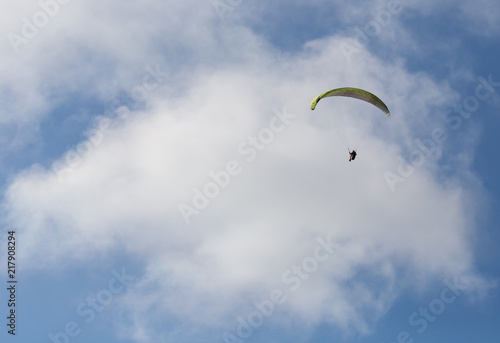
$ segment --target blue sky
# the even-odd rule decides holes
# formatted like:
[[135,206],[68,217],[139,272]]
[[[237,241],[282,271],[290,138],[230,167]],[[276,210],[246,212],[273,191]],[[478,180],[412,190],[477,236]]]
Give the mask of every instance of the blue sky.
[[[41,0],[1,5],[0,153],[0,253],[7,260],[9,230],[16,230],[16,335],[8,334],[8,270],[3,270],[2,341],[13,342],[293,342],[384,343],[497,341],[500,335],[498,287],[500,234],[498,230],[500,197],[497,127],[500,122],[500,69],[497,62],[500,39],[500,6],[496,0],[416,1],[410,0],[218,1],[83,1]],[[358,87],[374,92],[388,105],[392,115],[388,119],[372,106],[357,100],[336,98],[322,100],[313,113],[308,107],[313,98],[326,90],[346,86]],[[357,160],[349,164],[346,146],[359,150]]]

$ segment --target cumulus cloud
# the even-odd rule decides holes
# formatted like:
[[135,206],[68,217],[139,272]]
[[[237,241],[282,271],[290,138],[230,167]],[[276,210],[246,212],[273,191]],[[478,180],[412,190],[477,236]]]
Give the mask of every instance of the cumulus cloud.
[[[137,341],[154,340],[161,319],[177,330],[182,326],[200,340],[213,341],[200,331],[221,337],[224,332],[237,335],[238,317],[246,318],[255,308],[255,303],[270,299],[274,289],[284,293],[269,322],[282,328],[294,324],[308,329],[326,320],[347,331],[368,332],[375,320],[384,314],[402,289],[458,276],[481,288],[485,284],[476,274],[468,237],[474,233],[474,211],[470,211],[469,189],[459,183],[441,184],[436,174],[437,159],[428,158],[392,192],[384,173],[395,170],[420,137],[443,120],[433,117],[432,108],[445,106],[457,98],[453,91],[423,74],[407,72],[402,65],[392,64],[369,55],[350,66],[339,46],[352,42],[349,37],[336,36],[310,42],[299,52],[282,54],[247,28],[236,25],[223,31],[212,7],[199,12],[193,2],[178,2],[168,10],[173,23],[160,20],[166,10],[153,1],[118,11],[112,17],[94,5],[68,4],[68,11],[78,11],[86,18],[71,25],[61,40],[76,36],[86,51],[99,51],[101,77],[91,73],[82,64],[89,55],[80,56],[77,50],[69,51],[62,63],[64,72],[76,64],[77,81],[73,85],[77,91],[90,83],[102,84],[104,76],[117,76],[122,87],[128,90],[135,84],[132,77],[119,78],[125,67],[149,60],[168,50],[149,46],[164,37],[175,47],[181,46],[188,52],[173,57],[177,62],[165,65],[175,81],[182,83],[183,93],[174,93],[169,85],[150,94],[145,108],[109,119],[112,124],[102,126],[100,139],[87,150],[76,150],[76,162],[70,165],[65,155],[58,161],[66,170],[36,165],[18,175],[9,185],[3,205],[6,220],[24,233],[22,251],[27,269],[52,268],[58,262],[88,261],[92,255],[120,251],[142,259],[147,267],[123,307],[132,314],[120,322]],[[314,96],[337,85],[350,85],[371,90],[387,101],[393,115],[389,120],[369,105],[349,99],[323,100],[312,113],[308,106]],[[347,163],[346,136],[361,144],[356,163]],[[105,59],[131,52],[111,73]],[[74,75],[61,72],[53,83],[69,84]],[[92,15],[99,30],[80,31]],[[182,57],[193,63],[193,68],[176,70]],[[48,73],[47,65],[49,57],[39,66],[39,76]],[[145,14],[135,17],[131,13],[156,13],[145,26]],[[195,209],[188,217],[179,209],[184,205]],[[196,16],[192,23],[182,20],[187,12]],[[198,38],[200,22],[209,24]],[[318,246],[323,248],[323,260],[318,259]],[[330,242],[331,253],[320,242]],[[171,341],[183,341],[176,336],[167,336]],[[226,64],[211,60],[225,57]],[[105,25],[108,20],[118,20],[111,26]]]

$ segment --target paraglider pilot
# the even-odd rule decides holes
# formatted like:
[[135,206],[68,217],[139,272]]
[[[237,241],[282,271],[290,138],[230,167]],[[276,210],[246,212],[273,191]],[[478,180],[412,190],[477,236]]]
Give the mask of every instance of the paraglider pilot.
[[349,157],[349,162],[355,160],[356,155],[357,155],[356,151],[354,150],[351,152],[349,149],[350,159]]

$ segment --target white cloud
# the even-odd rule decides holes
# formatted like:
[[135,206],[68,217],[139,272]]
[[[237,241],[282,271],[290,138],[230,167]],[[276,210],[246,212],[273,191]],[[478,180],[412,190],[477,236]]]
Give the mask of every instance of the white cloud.
[[[83,259],[111,248],[122,249],[145,259],[150,266],[141,286],[150,289],[150,283],[161,285],[144,296],[162,312],[209,326],[226,324],[221,319],[251,304],[250,299],[262,297],[276,287],[287,288],[280,280],[283,272],[309,255],[317,237],[333,236],[343,246],[300,291],[292,295],[283,308],[313,322],[326,318],[343,327],[366,331],[370,320],[363,315],[367,310],[376,317],[384,313],[397,293],[394,269],[416,270],[421,278],[433,278],[437,275],[470,275],[472,264],[467,236],[472,228],[464,211],[466,190],[440,186],[425,165],[393,194],[384,180],[384,171],[398,163],[395,142],[385,140],[382,133],[404,128],[406,135],[420,134],[411,129],[411,113],[423,111],[420,98],[439,103],[440,88],[422,75],[415,77],[398,68],[375,61],[377,73],[363,73],[370,67],[363,63],[354,71],[341,68],[343,56],[332,54],[339,41],[330,40],[315,54],[282,64],[272,64],[263,50],[258,61],[235,68],[198,74],[185,97],[171,101],[159,98],[149,113],[135,113],[121,126],[106,133],[102,144],[84,156],[82,163],[60,181],[52,172],[34,168],[15,180],[8,191],[6,206],[13,224],[24,232],[24,252],[35,267],[61,260]],[[376,84],[395,111],[393,118],[387,119],[367,105],[340,102],[338,107],[326,101],[313,113],[307,107],[315,93],[332,85],[333,74],[341,85],[353,77],[361,85]],[[332,112],[351,108],[365,112],[367,116],[380,116],[380,131],[368,132],[356,163],[349,164],[343,146],[339,142]],[[239,162],[243,171],[187,226],[178,210],[180,202],[190,203],[194,188],[200,188],[210,180],[208,172],[221,170],[233,159]],[[251,162],[236,151],[240,143],[267,125],[275,107],[285,107],[297,117]],[[375,290],[352,278],[362,265],[372,269],[371,274],[384,280],[384,285]],[[358,282],[352,290],[345,282]],[[134,298],[142,299],[140,286]],[[382,85],[394,85],[386,90]]]
[[[222,332],[236,329],[236,318],[253,310],[252,301],[266,299],[274,288],[286,289],[287,300],[269,321],[277,326],[300,322],[307,328],[326,320],[346,330],[369,332],[371,323],[385,313],[403,287],[419,287],[427,282],[455,276],[471,279],[482,288],[481,279],[476,277],[469,236],[474,234],[474,213],[466,211],[471,190],[459,184],[442,185],[435,176],[436,161],[428,160],[393,193],[388,186],[383,173],[396,168],[416,139],[428,134],[442,119],[433,117],[432,108],[443,106],[457,98],[453,91],[422,73],[408,73],[401,64],[392,65],[368,55],[349,65],[338,46],[351,40],[337,37],[312,42],[296,55],[281,55],[243,26],[221,27],[211,6],[199,8],[193,0],[165,9],[153,1],[125,9],[110,2],[105,9],[73,2],[67,6],[71,15],[54,18],[54,26],[68,24],[66,32],[46,32],[58,36],[47,45],[57,47],[33,67],[22,81],[35,80],[29,91],[44,99],[36,90],[42,78],[63,67],[50,81],[50,87],[69,84],[75,90],[88,91],[89,84],[104,88],[105,78],[116,76],[121,88],[128,90],[135,85],[134,77],[121,75],[126,67],[147,63],[173,48],[185,48],[167,68],[186,91],[176,95],[170,87],[151,95],[146,110],[134,113],[104,133],[103,141],[86,154],[72,172],[59,179],[53,171],[34,166],[12,180],[3,205],[9,223],[23,235],[22,253],[26,260],[25,268],[51,268],[65,260],[66,265],[117,249],[140,258],[148,265],[145,274],[130,296],[129,304],[136,315],[132,320],[133,338],[146,342],[152,329],[142,316],[180,319],[185,324]],[[229,161],[237,160],[242,171],[187,225],[178,209],[180,203],[191,204],[195,190],[211,181],[210,172],[223,170]],[[372,90],[387,102],[393,115],[389,120],[368,105],[349,99],[324,100],[313,113],[308,106],[314,95],[338,85],[350,85]],[[282,279],[283,273],[312,255],[319,237],[331,237],[340,247],[293,293]],[[249,162],[246,155],[237,152],[241,143],[258,134],[283,107],[295,117]],[[356,162],[349,163],[340,132],[363,138]],[[41,35],[25,59],[36,62],[35,52],[44,50]],[[83,63],[97,53],[97,66]],[[78,42],[65,47],[58,46],[74,37]],[[122,61],[111,71],[107,68],[114,59]],[[165,48],[155,47],[161,39],[166,39]],[[179,67],[184,56],[190,68]],[[190,14],[195,16],[192,21],[183,20]],[[171,21],[161,19],[168,12]],[[376,278],[378,287],[368,284]],[[232,62],[225,65],[218,58]]]

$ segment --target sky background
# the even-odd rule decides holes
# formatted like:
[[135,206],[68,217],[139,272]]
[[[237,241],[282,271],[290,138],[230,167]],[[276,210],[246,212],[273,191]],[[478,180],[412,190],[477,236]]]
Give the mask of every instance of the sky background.
[[[329,342],[348,343],[472,342],[497,343],[500,336],[500,301],[497,295],[500,268],[498,127],[500,123],[500,3],[496,0],[394,0],[158,1],[0,0],[0,191],[0,256],[4,259],[2,275],[1,342],[192,342]],[[362,88],[377,94],[392,111],[388,119],[372,105],[354,99],[332,98],[322,100],[313,113],[309,107],[314,97],[327,90],[346,86]],[[16,336],[8,334],[8,232],[14,230],[16,246]],[[349,164],[347,148],[357,148],[358,158]]]

